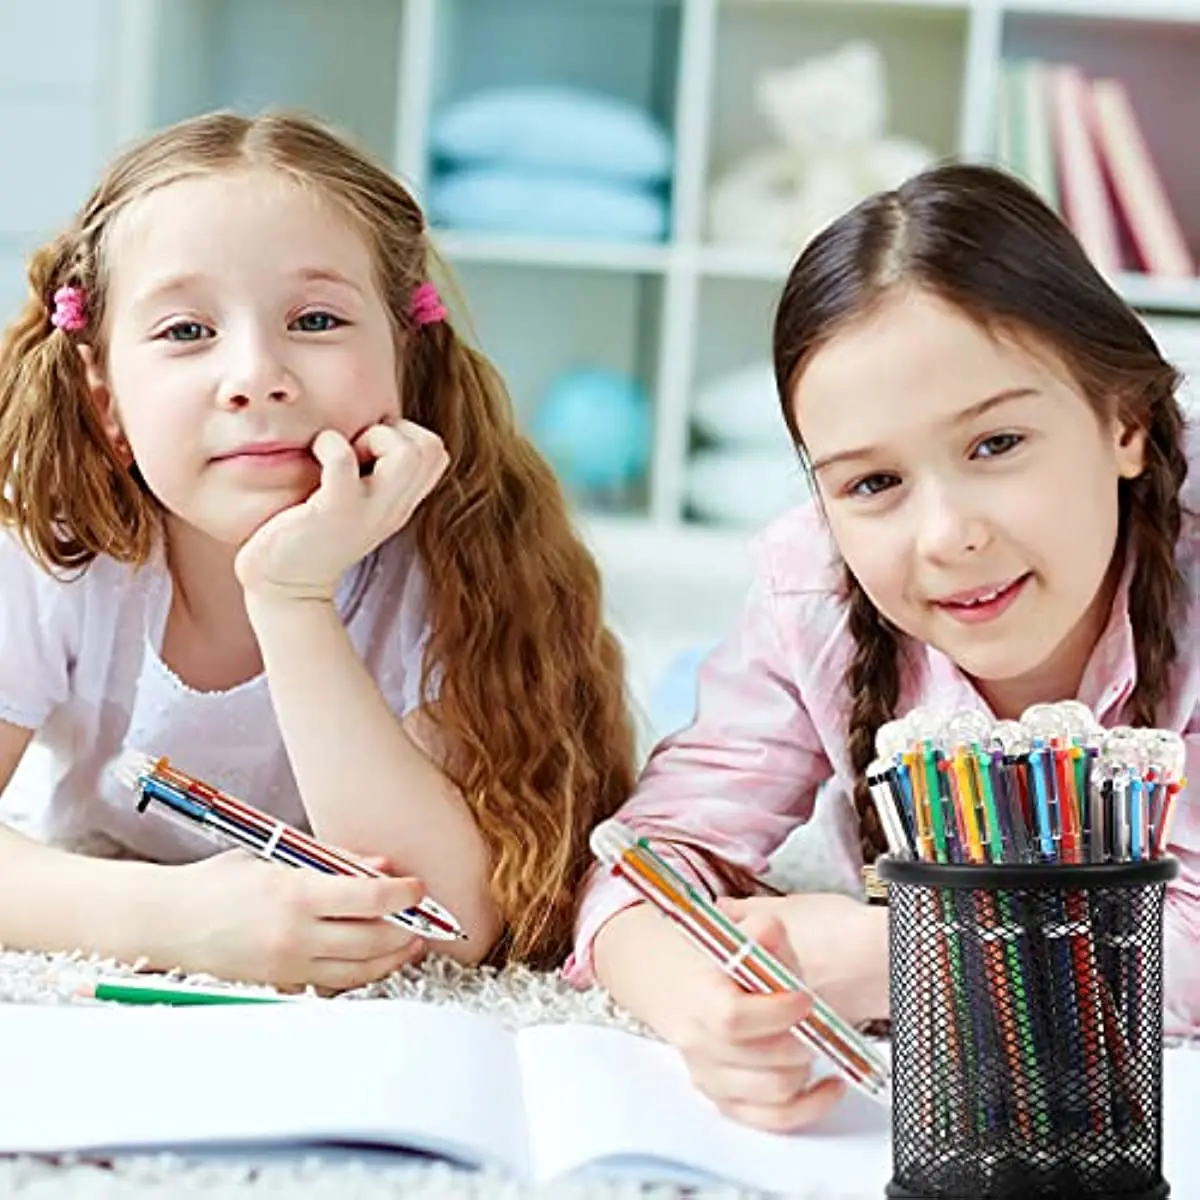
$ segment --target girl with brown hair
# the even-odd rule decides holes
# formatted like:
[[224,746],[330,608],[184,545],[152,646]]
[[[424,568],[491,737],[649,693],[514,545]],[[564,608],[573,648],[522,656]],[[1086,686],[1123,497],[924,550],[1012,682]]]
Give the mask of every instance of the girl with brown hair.
[[[631,792],[634,750],[618,645],[603,623],[598,570],[574,532],[554,475],[519,431],[497,372],[458,336],[429,277],[432,254],[421,209],[393,177],[332,132],[302,117],[209,114],[156,133],[117,158],[68,230],[32,257],[29,299],[0,350],[0,788],[35,737],[49,753],[52,785],[35,810],[32,838],[0,825],[0,943],[12,948],[72,949],[287,986],[352,987],[380,977],[427,947],[380,918],[427,891],[457,916],[469,937],[448,951],[468,961],[511,959],[550,966],[570,949],[573,896],[585,872],[587,831]],[[170,757],[177,766],[353,852],[386,860],[394,876],[381,881],[280,870],[143,815],[106,765],[128,748]]]
[[[737,629],[701,668],[695,722],[658,746],[621,817],[703,886],[747,897],[722,901],[748,930],[793,961],[815,991],[855,1023],[887,1018],[886,912],[849,894],[885,842],[863,780],[881,724],[918,706],[1015,718],[1033,703],[1078,698],[1105,724],[1157,725],[1185,735],[1191,776],[1200,778],[1199,523],[1180,503],[1187,464],[1177,373],[1160,355],[1147,329],[1093,267],[1060,219],[1015,178],[989,168],[947,164],[864,201],[819,234],[795,263],[778,306],[774,335],[775,372],[783,414],[815,493],[815,503],[781,517],[756,542],[756,578]],[[814,1083],[806,1048],[786,1030],[805,1013],[801,997],[744,995],[618,880],[596,877],[584,895],[570,975],[581,984],[594,974],[625,1005],[681,1048],[697,1084],[732,1116],[769,1129],[795,1128],[824,1113],[842,1091],[833,1078]],[[1175,1028],[1200,1026],[1200,806],[1182,801],[1170,845],[1182,866],[1167,900],[1167,1005]],[[836,832],[829,849],[846,885],[842,892],[773,897],[746,895],[788,833],[810,818],[821,786]]]

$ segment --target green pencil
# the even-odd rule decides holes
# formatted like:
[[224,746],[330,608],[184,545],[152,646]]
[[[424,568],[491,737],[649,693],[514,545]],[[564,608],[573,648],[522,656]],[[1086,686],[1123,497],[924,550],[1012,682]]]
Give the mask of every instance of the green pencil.
[[145,981],[124,977],[114,977],[81,984],[75,994],[99,1000],[114,1001],[130,1004],[188,1006],[288,1002],[298,997],[266,992],[254,992],[230,988],[208,987],[169,981]]

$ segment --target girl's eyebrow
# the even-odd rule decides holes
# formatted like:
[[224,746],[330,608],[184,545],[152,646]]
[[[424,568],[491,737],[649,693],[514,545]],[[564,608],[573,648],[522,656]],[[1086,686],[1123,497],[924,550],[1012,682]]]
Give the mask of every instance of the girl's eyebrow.
[[182,273],[165,277],[154,282],[135,297],[133,302],[137,306],[149,306],[155,302],[176,294],[185,292],[198,283],[203,282],[206,277],[200,273]]
[[[156,281],[135,297],[134,304],[139,307],[146,307],[175,295],[188,292],[192,288],[209,280],[209,276],[201,272],[186,272],[164,277]],[[291,274],[302,282],[325,282],[346,288],[361,296],[363,292],[362,288],[350,278],[333,268],[313,266],[299,268]]]
[[[986,414],[1001,405],[1038,394],[1035,388],[1023,386],[1003,390],[968,406],[945,420],[944,425],[961,426]],[[878,447],[867,446],[849,449],[826,455],[814,461],[810,468],[814,474],[839,463],[868,459],[880,453]]]
[[303,267],[294,272],[295,276],[305,282],[326,282],[347,288],[361,295],[363,290],[357,283],[347,276],[333,268],[321,267]]

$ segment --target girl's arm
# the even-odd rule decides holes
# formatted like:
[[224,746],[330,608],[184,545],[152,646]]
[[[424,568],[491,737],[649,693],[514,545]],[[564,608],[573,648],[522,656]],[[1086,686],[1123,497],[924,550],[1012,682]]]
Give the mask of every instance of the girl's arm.
[[[696,715],[692,725],[662,741],[653,753],[633,796],[617,814],[639,834],[660,840],[655,845],[679,868],[718,893],[723,888],[693,847],[709,850],[721,859],[759,875],[766,870],[768,857],[796,826],[810,817],[817,788],[833,774],[779,639],[770,585],[759,579],[751,591],[736,629],[704,663],[699,672]],[[568,966],[568,977],[581,986],[591,979],[592,940],[605,922],[636,900],[631,888],[617,879],[594,877],[584,896],[578,921],[575,952]]]
[[485,956],[500,932],[499,918],[489,892],[489,862],[483,839],[465,800],[433,760],[440,755],[418,710],[400,723],[352,645],[332,602],[315,599],[248,599],[248,609],[260,647],[279,724],[301,796],[316,835],[352,852],[385,857],[397,872],[420,877],[433,897],[455,914],[469,936],[465,942],[439,943],[436,948],[464,961],[477,962]]
[[1186,774],[1188,785],[1178,798],[1172,824],[1168,852],[1178,858],[1180,870],[1177,879],[1168,885],[1165,916],[1165,995],[1166,1023],[1169,1032],[1193,1034],[1200,1032],[1200,728],[1185,733],[1187,748]]
[[[54,951],[83,948],[127,961],[152,953],[167,930],[162,928],[160,884],[166,868],[139,863],[107,861],[55,850],[0,824],[0,944],[23,949]],[[32,730],[0,720],[0,795],[7,787],[34,734]]]
[[[379,918],[415,903],[419,896],[411,881],[400,879],[353,879],[281,868],[236,851],[180,867],[102,859],[51,848],[0,824],[0,944],[29,951],[81,951],[161,970],[177,969],[288,987],[311,985],[336,990],[358,987],[385,976],[412,957],[421,944]],[[6,787],[33,734],[29,729],[0,721],[0,795]]]

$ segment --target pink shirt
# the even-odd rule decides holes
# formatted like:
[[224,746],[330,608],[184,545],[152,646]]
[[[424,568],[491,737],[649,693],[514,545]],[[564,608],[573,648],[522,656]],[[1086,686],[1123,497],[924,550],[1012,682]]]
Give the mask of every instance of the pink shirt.
[[[834,551],[818,508],[809,504],[787,512],[757,538],[752,549],[754,580],[737,627],[701,667],[694,723],[662,741],[653,752],[636,791],[618,815],[642,835],[703,847],[759,875],[766,871],[769,857],[798,824],[810,820],[818,787],[828,783],[829,802],[840,810],[830,851],[849,887],[857,887],[861,863],[846,737],[846,697],[841,679],[853,647],[840,598]],[[1165,921],[1167,1024],[1172,1031],[1200,1028],[1200,803],[1185,791],[1176,806],[1170,850],[1180,860],[1179,878],[1169,886]],[[1189,596],[1180,628],[1178,666],[1158,721],[1187,739],[1187,777],[1200,781],[1200,518],[1186,516],[1177,556]],[[1123,709],[1135,683],[1135,656],[1127,604],[1128,570],[1118,591],[1110,618],[1085,669],[1078,696],[1106,727],[1122,723]],[[914,645],[903,674],[899,713],[921,704],[942,709],[988,708],[968,678],[944,655],[927,645]],[[581,902],[575,951],[566,967],[567,978],[581,987],[591,981],[591,944],[601,924],[637,897],[624,881],[594,875]],[[717,889],[699,857],[670,853],[673,864]]]

